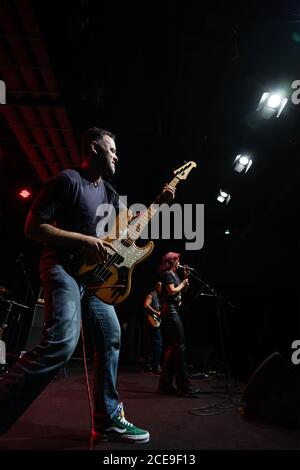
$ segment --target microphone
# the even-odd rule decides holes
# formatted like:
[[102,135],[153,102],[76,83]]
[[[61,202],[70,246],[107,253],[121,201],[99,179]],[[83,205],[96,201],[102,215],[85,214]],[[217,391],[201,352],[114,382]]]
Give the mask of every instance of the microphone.
[[183,265],[179,264],[178,267],[178,268],[183,269],[187,269],[191,271],[195,271],[195,269],[187,265]]

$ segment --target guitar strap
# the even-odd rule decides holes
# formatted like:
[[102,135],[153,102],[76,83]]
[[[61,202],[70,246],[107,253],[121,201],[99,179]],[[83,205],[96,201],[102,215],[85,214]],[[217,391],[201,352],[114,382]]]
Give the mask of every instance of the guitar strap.
[[128,206],[127,202],[118,194],[111,184],[104,180],[103,181],[105,186],[118,197],[118,201],[119,199],[124,205],[128,209],[129,209]]

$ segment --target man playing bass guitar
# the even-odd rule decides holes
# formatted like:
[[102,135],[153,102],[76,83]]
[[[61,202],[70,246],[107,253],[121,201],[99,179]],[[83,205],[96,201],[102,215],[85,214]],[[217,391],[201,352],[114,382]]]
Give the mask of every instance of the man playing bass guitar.
[[[24,355],[0,382],[0,433],[8,430],[11,426],[41,392],[70,358],[79,339],[81,314],[91,322],[94,336],[94,383],[93,438],[100,438],[114,436],[133,442],[148,442],[150,433],[134,425],[126,420],[116,387],[117,371],[120,347],[120,326],[113,306],[103,302],[90,291],[85,294],[81,302],[83,288],[71,269],[72,263],[80,251],[97,262],[106,262],[108,255],[108,249],[116,251],[109,242],[98,236],[97,226],[99,222],[98,209],[101,204],[110,204],[119,210],[125,209],[111,186],[104,180],[114,174],[118,160],[114,135],[110,132],[94,127],[86,131],[82,138],[82,164],[80,168],[65,170],[49,180],[35,201],[27,218],[25,229],[25,236],[45,244],[40,265],[40,271],[45,301],[45,322],[44,335],[40,344]],[[157,203],[170,202],[174,196],[174,188],[165,187]]]

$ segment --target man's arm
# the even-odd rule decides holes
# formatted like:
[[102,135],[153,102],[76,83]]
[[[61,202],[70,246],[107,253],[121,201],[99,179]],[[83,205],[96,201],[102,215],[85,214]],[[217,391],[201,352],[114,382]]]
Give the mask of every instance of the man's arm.
[[145,300],[144,304],[144,308],[151,311],[156,314],[160,315],[160,312],[155,310],[151,305],[152,301],[152,295],[150,294],[148,294]]
[[83,249],[89,256],[93,256],[100,261],[105,261],[107,258],[107,253],[106,248],[108,247],[116,251],[109,242],[90,236],[85,235],[75,232],[71,232],[57,228],[53,225],[48,223],[41,217],[30,211],[25,224],[25,236],[39,242],[44,242],[59,246],[76,247],[79,249]]
[[75,232],[71,232],[60,229],[49,223],[45,222],[45,220],[37,215],[30,211],[26,220],[25,225],[25,235],[29,238],[39,242],[48,242],[52,244],[64,246],[74,246],[81,247],[84,241],[84,235]]

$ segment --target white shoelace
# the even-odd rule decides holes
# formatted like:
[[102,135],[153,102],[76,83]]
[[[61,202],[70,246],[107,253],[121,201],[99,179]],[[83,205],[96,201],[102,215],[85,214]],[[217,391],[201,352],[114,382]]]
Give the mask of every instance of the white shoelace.
[[133,424],[129,422],[124,418],[126,417],[118,416],[119,421],[123,424],[130,427],[133,427]]

